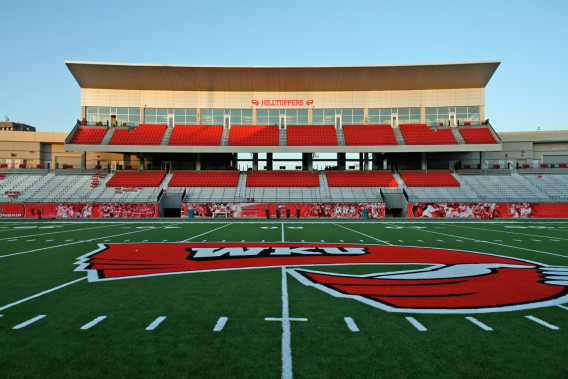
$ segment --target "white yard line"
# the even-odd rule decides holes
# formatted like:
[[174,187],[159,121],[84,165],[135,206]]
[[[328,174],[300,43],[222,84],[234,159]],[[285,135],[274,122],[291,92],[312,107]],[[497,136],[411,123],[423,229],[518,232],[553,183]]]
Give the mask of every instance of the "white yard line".
[[22,303],[27,301],[41,296],[50,293],[59,289],[86,279],[87,279],[87,277],[84,277],[77,279],[59,286],[53,288],[39,293],[4,306],[0,307],[0,311]]
[[492,331],[493,329],[485,324],[481,322],[473,317],[469,317],[469,316],[465,318],[481,328],[486,331]]
[[568,307],[567,307],[563,305],[556,305],[559,307],[563,309],[568,310]]
[[[551,237],[543,235],[536,235],[524,233],[514,232],[511,231],[497,230],[486,229],[477,227],[468,226],[463,228],[474,229],[492,232],[502,233],[518,235],[525,237],[536,237],[552,239],[568,240],[568,238],[555,237]],[[460,226],[458,225],[458,227],[462,227]]]
[[204,235],[215,231],[226,227],[230,225],[231,224],[225,224],[222,226],[217,228],[203,233],[189,238],[185,240],[179,242],[187,242],[195,238],[197,238]]
[[146,326],[146,330],[150,331],[153,330],[166,319],[166,316],[158,316],[147,328]]
[[282,230],[281,242],[285,242],[284,228],[284,224],[282,222],[281,226]]
[[350,317],[345,317],[344,320],[346,323],[349,329],[353,332],[359,332],[359,330],[353,319]]
[[534,252],[549,255],[557,256],[559,257],[568,258],[568,256],[542,251],[515,246],[498,243],[479,239],[453,235],[429,230],[425,229],[412,228],[413,230],[442,235],[450,237],[458,238],[484,243],[505,247]]
[[286,268],[284,265],[281,270],[282,274],[282,330],[283,328],[282,337],[282,379],[293,378],[292,369],[291,337],[291,330],[289,316],[289,303],[287,285],[287,275]]
[[95,319],[84,325],[79,329],[84,330],[85,330],[89,329],[97,324],[106,318],[108,316],[100,316],[96,318]]
[[422,331],[427,331],[427,328],[422,325],[422,324],[412,317],[406,317],[406,318],[417,330]]
[[47,316],[45,315],[39,315],[35,317],[17,325],[12,328],[14,329],[20,329],[25,327]]
[[101,228],[111,227],[115,225],[107,225],[105,226],[101,226],[86,228],[70,230],[58,231],[52,231],[54,232],[36,234],[23,236],[14,236],[10,237],[0,238],[0,240],[4,240],[18,238],[24,238],[35,237],[45,235],[51,235],[63,233],[77,232],[79,231],[96,229]]
[[222,331],[228,319],[229,318],[224,316],[219,318],[213,330],[214,332],[218,332]]
[[392,245],[391,243],[379,239],[368,235],[363,233],[346,227],[339,224],[333,224],[339,227],[343,228],[352,232],[357,233],[364,236],[368,238],[370,238],[376,241],[381,242],[385,244],[393,246]]
[[90,242],[102,239],[115,237],[125,235],[146,231],[146,229],[142,229],[140,230],[132,231],[118,234],[114,235],[104,236],[94,238],[86,240],[71,242],[64,244],[57,245],[41,248],[26,251],[15,253],[0,256],[0,258],[4,258],[12,256],[30,253],[54,248],[72,245],[81,243]]
[[547,322],[533,316],[528,315],[530,316],[525,316],[526,318],[531,320],[544,326],[553,330],[559,330],[560,328],[554,325],[547,323]]

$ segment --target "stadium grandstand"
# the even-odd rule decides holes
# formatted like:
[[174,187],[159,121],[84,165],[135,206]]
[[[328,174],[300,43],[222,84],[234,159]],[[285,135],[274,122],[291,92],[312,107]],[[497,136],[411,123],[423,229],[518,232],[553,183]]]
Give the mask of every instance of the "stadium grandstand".
[[81,112],[75,125],[69,125],[69,133],[44,133],[32,131],[0,130],[0,175],[1,217],[248,217],[568,217],[568,131],[549,131],[497,133],[485,111],[485,89],[500,61],[368,66],[186,66],[77,62],[68,60],[66,65],[81,88]]

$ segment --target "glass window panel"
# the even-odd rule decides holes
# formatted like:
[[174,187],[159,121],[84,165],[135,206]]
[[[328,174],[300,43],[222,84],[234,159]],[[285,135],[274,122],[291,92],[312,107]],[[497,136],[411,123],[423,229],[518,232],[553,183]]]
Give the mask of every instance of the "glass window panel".
[[308,117],[308,110],[306,109],[301,109],[299,110],[298,111],[298,116],[301,117]]
[[342,123],[345,124],[353,124],[353,116],[349,115],[347,116],[343,116],[342,114]]
[[327,125],[328,124],[335,124],[335,114],[325,114],[324,116],[323,123]]
[[129,122],[136,124],[139,124],[140,122],[140,116],[138,115],[130,115],[129,118]]
[[128,113],[128,108],[117,108],[116,113],[118,115],[128,115],[129,111]]
[[245,125],[252,125],[253,123],[253,122],[252,111],[250,115],[248,114],[245,115],[243,111],[242,122],[242,124]]
[[354,115],[353,118],[353,124],[364,124],[364,115]]
[[185,109],[186,115],[187,116],[197,116],[197,109]]
[[214,115],[213,118],[213,123],[216,125],[224,125],[224,115]]
[[155,116],[156,114],[156,109],[155,109],[147,108],[149,109],[145,109],[145,115],[148,116]]
[[323,123],[323,115],[312,115],[312,118],[313,124],[318,125],[324,124]]
[[185,124],[185,116],[181,116],[177,115],[175,117],[174,115],[174,120],[175,124]]
[[324,112],[324,116],[332,116],[332,120],[336,114],[336,110],[334,109],[325,109],[323,110]]
[[353,114],[353,110],[351,109],[343,109],[338,112],[339,113],[345,116],[352,116]]
[[414,116],[418,116],[420,117],[421,112],[420,108],[411,108],[410,111],[410,115]]
[[129,114],[131,115],[135,115],[139,117],[140,113],[140,109],[138,108],[129,108],[128,111],[129,109]]
[[369,116],[376,116],[380,114],[380,110],[378,109],[369,109],[368,112]]
[[456,113],[460,113],[465,114],[463,113],[467,114],[467,107],[457,107],[456,109]]
[[89,113],[91,114],[87,114],[87,121],[90,122],[98,121],[98,119],[97,114]]
[[[225,110],[221,109],[213,109],[213,116],[216,117],[221,117],[221,120],[223,120],[223,116],[225,115]],[[223,123],[222,121],[221,124]]]
[[269,123],[270,125],[275,124],[279,124],[279,114],[277,115],[270,115],[269,118]]
[[257,112],[257,120],[260,117],[264,117],[268,115],[268,110],[264,109],[258,109]]
[[286,118],[286,124],[291,125],[298,125],[298,119],[296,115],[294,114],[288,114],[288,112],[287,111]]
[[467,107],[468,109],[468,113],[471,114],[479,114],[480,112],[480,107],[476,106],[474,107]]
[[99,108],[98,113],[101,114],[109,115],[110,113],[110,108],[105,108],[107,107],[103,108],[101,108],[103,107]]
[[211,125],[212,123],[212,115],[210,114],[206,114],[202,113],[201,116],[201,124],[206,125]]
[[364,118],[364,109],[354,109],[353,112],[353,116],[363,116]]
[[157,109],[156,111],[156,115],[159,116],[166,116],[167,114],[167,109]]
[[446,119],[449,118],[449,108],[438,108],[438,117],[442,117]]
[[127,115],[117,115],[116,119],[119,124],[126,123],[129,121]]
[[162,116],[160,115],[161,116],[156,116],[156,123],[159,124],[167,124],[167,115]]
[[245,117],[251,117],[252,119],[252,109],[245,109],[243,110],[242,111],[242,116]]
[[230,119],[230,123],[232,124],[239,125],[243,124],[241,122],[241,116],[239,115],[231,115]]
[[398,114],[399,118],[405,117],[409,118],[408,117],[410,113],[408,108],[399,108],[398,110]]
[[425,111],[426,116],[433,115],[437,115],[437,108],[426,108]]
[[175,109],[174,111],[174,115],[177,116],[184,116],[185,118],[185,109]]
[[312,112],[312,117],[323,117],[323,109],[314,109]]

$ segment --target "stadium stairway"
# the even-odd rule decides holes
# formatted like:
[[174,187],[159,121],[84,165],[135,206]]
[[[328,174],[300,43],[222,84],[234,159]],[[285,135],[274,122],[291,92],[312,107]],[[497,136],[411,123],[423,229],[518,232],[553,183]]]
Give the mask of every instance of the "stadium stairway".
[[466,144],[466,142],[465,140],[459,131],[459,128],[451,128],[453,134],[455,138],[459,145],[460,144]]
[[246,180],[247,176],[246,172],[241,172],[243,173],[240,173],[237,185],[235,196],[235,201],[239,201],[243,202],[246,201],[246,189],[247,191],[246,184]]
[[279,146],[287,146],[287,129],[279,129]]
[[110,128],[106,133],[101,141],[100,145],[108,145],[110,140],[114,134],[115,128]]
[[342,126],[341,128],[336,128],[337,140],[338,147],[339,146],[345,146],[346,144],[345,136],[343,130]]
[[113,175],[106,175],[106,177],[104,178],[100,178],[99,181],[99,185],[93,189],[86,200],[90,201],[94,201],[100,197],[107,187],[106,186],[107,182],[110,180]]
[[229,137],[230,131],[229,129],[223,129],[220,144],[220,146],[228,146]]
[[401,145],[406,145],[406,141],[405,141],[401,131],[400,128],[393,128],[394,133],[398,144]]
[[325,171],[321,171],[319,174],[320,188],[319,186],[320,193],[320,197],[322,202],[330,202],[331,200],[331,194],[327,179],[327,177]]
[[40,176],[35,180],[29,183],[28,188],[23,188],[22,194],[19,198],[19,201],[24,202],[33,197],[36,193],[40,191],[46,186],[50,183],[55,176],[55,172],[51,172],[44,176]]
[[465,194],[469,197],[473,199],[477,199],[477,201],[481,201],[478,195],[474,190],[469,184],[467,181],[463,180],[461,176],[456,174],[452,174],[460,183],[460,187]]
[[163,145],[167,146],[169,143],[170,138],[173,130],[173,128],[166,128],[161,141],[159,145]]

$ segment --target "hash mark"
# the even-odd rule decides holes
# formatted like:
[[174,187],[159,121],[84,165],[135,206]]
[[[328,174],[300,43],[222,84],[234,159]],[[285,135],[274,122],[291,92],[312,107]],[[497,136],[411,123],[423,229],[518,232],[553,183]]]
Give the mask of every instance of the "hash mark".
[[469,315],[466,319],[478,326],[484,330],[488,331],[492,331],[493,329],[485,324],[481,322],[473,317],[469,317]]
[[554,325],[547,323],[547,322],[533,316],[529,316],[524,316],[527,318],[544,326],[553,330],[559,330],[560,328]]
[[166,319],[166,316],[159,316],[145,329],[149,331],[151,330],[154,330],[160,323]]
[[406,317],[406,318],[417,330],[422,331],[427,331],[427,328],[422,325],[422,324],[412,317]]
[[345,317],[344,320],[346,323],[349,329],[353,332],[359,332],[359,330],[353,319],[350,317]]
[[222,331],[228,319],[228,317],[224,317],[224,316],[219,318],[213,330],[214,332],[218,332]]
[[100,316],[96,318],[88,323],[84,325],[79,329],[83,330],[86,330],[94,326],[106,318],[108,316]]
[[25,327],[47,316],[45,315],[39,315],[35,317],[17,325],[12,328],[14,329],[20,329]]

